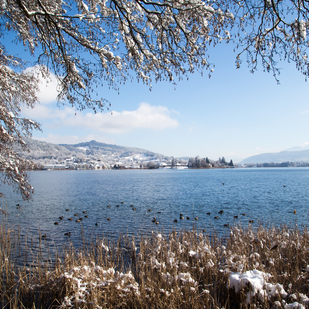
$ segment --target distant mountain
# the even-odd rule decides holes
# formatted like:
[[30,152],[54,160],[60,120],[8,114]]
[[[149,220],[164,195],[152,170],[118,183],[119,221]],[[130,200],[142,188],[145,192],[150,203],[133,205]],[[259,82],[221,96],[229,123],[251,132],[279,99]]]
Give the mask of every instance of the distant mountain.
[[[306,150],[297,150],[295,151],[287,150],[276,153],[265,153],[249,157],[245,159],[240,162],[241,164],[260,163],[278,163],[290,161],[291,162],[309,162],[309,149],[304,149]],[[292,149],[296,149],[294,148],[289,148]]]
[[102,143],[93,141],[76,144],[61,144],[59,145],[26,138],[25,141],[29,148],[30,152],[25,152],[20,148],[15,150],[24,157],[33,161],[38,164],[45,165],[54,162],[59,162],[74,157],[79,159],[82,161],[86,159],[99,159],[103,162],[112,163],[115,161],[121,161],[125,162],[130,161],[135,161],[137,162],[151,160],[161,160],[165,161],[172,158],[146,150],[137,148],[120,146],[116,145]]
[[59,144],[59,146],[64,147],[69,150],[73,152],[78,151],[83,151],[88,156],[111,156],[111,155],[115,156],[124,157],[133,156],[139,154],[146,156],[158,156],[163,158],[167,158],[167,156],[162,155],[143,149],[131,147],[127,147],[110,144],[102,143],[92,140],[93,141],[71,145],[73,144]]
[[40,141],[28,138],[24,138],[30,152],[24,152],[20,147],[15,150],[19,153],[23,155],[22,156],[34,161],[41,160],[57,160],[64,157],[68,157],[74,155],[81,158],[86,157],[84,151],[76,148],[72,154],[72,150],[66,147],[55,144]]

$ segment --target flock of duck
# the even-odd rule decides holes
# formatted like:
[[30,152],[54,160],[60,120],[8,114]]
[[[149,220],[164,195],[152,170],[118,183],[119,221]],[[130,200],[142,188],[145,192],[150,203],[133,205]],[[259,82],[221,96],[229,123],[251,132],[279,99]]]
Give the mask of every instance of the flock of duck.
[[[81,214],[77,213],[68,217],[66,220],[71,221],[80,222],[89,217],[86,210],[84,210]],[[178,218],[172,219],[174,223],[177,223],[182,221],[183,220],[190,220],[190,216],[186,216],[182,213],[180,213]],[[220,210],[220,211],[213,213],[214,216],[213,219],[216,220],[223,216],[224,210]],[[59,225],[61,221],[65,220],[65,216],[59,216],[57,221],[54,222],[54,225]],[[232,216],[234,220],[237,219],[242,216],[246,216],[246,213],[242,213],[240,214]],[[157,225],[160,223],[156,217],[153,217],[151,221]],[[66,236],[71,236],[71,232],[67,232],[63,234]],[[135,211],[136,207],[132,204],[130,206],[133,211]],[[124,202],[120,202],[119,204],[116,204],[116,207],[119,208],[120,204],[124,205]],[[206,216],[210,216],[213,214],[210,212],[206,212]],[[228,223],[223,224],[224,227],[228,227],[231,225]],[[254,222],[254,220],[248,220],[249,224],[255,223]],[[16,208],[20,210],[20,204],[16,204]],[[147,209],[148,213],[152,212],[152,208]],[[200,219],[197,216],[193,218],[196,221]],[[40,237],[43,238],[47,238],[46,234],[45,234]],[[108,221],[113,220],[109,217],[105,219]],[[107,208],[111,208],[112,206],[107,204]],[[161,211],[157,211],[156,214],[161,214]],[[67,208],[65,211],[68,212],[71,210]],[[294,214],[298,213],[297,212],[294,208]],[[99,225],[96,221],[95,226]],[[224,183],[221,184],[224,185]],[[285,187],[285,185],[282,186]]]
[[[79,222],[83,220],[84,218],[88,218],[88,215],[86,215],[87,211],[82,211],[84,217],[80,217],[75,220],[77,222]],[[60,221],[64,219],[64,216],[60,216],[59,219]],[[66,220],[70,221],[73,221],[73,217],[71,217]],[[57,221],[53,223],[55,224],[53,225],[58,225],[59,223],[59,221]],[[74,216],[77,217],[80,215],[77,213],[75,213]],[[71,209],[66,209],[66,211],[68,211]]]
[[[80,222],[89,217],[88,216],[87,211],[83,210],[81,216],[79,213],[75,213],[74,215],[66,219],[70,221]],[[182,213],[179,214],[179,219],[173,219],[173,222],[176,223],[180,222],[183,220],[190,220],[190,216],[186,216]],[[212,218],[215,220],[220,219],[224,212],[224,210],[221,210],[216,213],[213,213],[216,215]],[[54,225],[59,225],[59,224],[63,219],[64,221],[64,216],[60,216],[57,221],[54,222]],[[242,214],[232,216],[234,220],[239,218],[241,216],[246,216],[246,213],[240,213]],[[159,224],[159,222],[156,217],[153,217],[151,221],[157,225]],[[132,203],[130,206],[133,211],[137,210],[136,209]],[[70,237],[71,233],[71,232],[67,232],[63,234]],[[226,223],[222,225],[225,227],[230,227],[229,223]],[[120,202],[120,203],[121,204],[116,204],[117,209],[122,204],[124,204],[124,202]],[[254,223],[254,220],[248,220],[249,224],[250,224]],[[148,213],[152,212],[152,208],[147,209]],[[207,216],[211,216],[211,212],[207,212],[206,214]],[[105,219],[108,221],[112,221],[110,217],[109,217]],[[199,218],[196,216],[194,219],[196,222]],[[46,234],[45,233],[42,237],[42,238],[46,238]],[[16,204],[17,208],[19,209],[20,205]],[[107,208],[111,208],[111,205],[107,205]],[[70,209],[66,209],[66,213],[70,211]],[[157,214],[161,214],[161,211],[158,211]],[[296,210],[294,210],[294,214],[296,214]],[[96,226],[98,226],[98,223],[95,223]],[[221,184],[224,185],[224,183]]]
[[[184,220],[185,218],[185,216],[181,213],[180,212],[179,219],[180,220]],[[224,212],[224,210],[221,210],[217,213],[220,215],[222,215]],[[217,215],[218,216],[214,216],[214,219],[217,219],[221,218]],[[229,227],[229,224],[223,224],[224,227]],[[211,216],[211,213],[209,212],[207,212],[206,215]],[[249,220],[249,223],[254,223],[254,220]],[[237,219],[238,217],[238,215],[236,215],[235,214],[234,219]],[[174,222],[176,223],[179,221],[176,219],[174,219]],[[190,220],[190,217],[186,216],[186,219],[189,220]],[[196,215],[195,220],[197,221],[199,219]],[[241,214],[242,216],[246,216],[246,214],[244,213]]]
[[[75,213],[72,218],[72,216],[66,219],[69,221],[74,221],[78,223],[79,222],[83,221],[84,219],[89,217],[87,213],[88,212],[84,210],[83,212],[82,210],[82,215],[78,214],[80,213]],[[63,222],[64,216],[59,216],[57,221],[54,222],[54,225],[59,225],[59,224],[62,220]],[[63,234],[66,236],[71,236],[71,232],[67,232]],[[45,234],[40,237],[45,238],[46,238],[46,234]],[[111,218],[107,218],[107,221],[111,221]],[[107,205],[107,208],[110,208],[111,206],[112,205]],[[66,209],[66,212],[69,212],[70,210],[71,209]],[[98,224],[96,221],[95,226],[98,226]],[[116,207],[119,207],[121,205],[116,205]],[[121,202],[121,204],[124,204],[124,202]],[[133,207],[133,205],[130,206]],[[135,208],[132,209],[135,210]],[[77,218],[74,218],[75,217]]]
[[[87,211],[82,211],[82,216],[77,213],[74,214],[73,217],[71,217],[67,218],[68,221],[72,221],[74,220],[76,222],[80,222],[84,220],[84,218],[88,218]],[[64,218],[64,216],[59,216],[58,218],[59,220],[55,222],[54,221],[54,225],[59,225],[60,221],[62,221]],[[71,234],[71,232],[67,232],[63,234],[66,236],[70,236]],[[42,237],[42,238],[46,238],[46,234],[45,233]],[[70,210],[71,209],[66,209],[66,212],[69,212]],[[75,217],[77,218],[74,218]]]
[[[83,213],[82,214],[76,213],[72,216],[69,216],[68,221],[74,221],[78,223],[89,217],[86,210],[85,210],[81,212]],[[179,214],[179,219],[173,219],[173,222],[176,223],[180,222],[183,220],[190,220],[190,216],[186,216],[182,213]],[[220,218],[223,214],[225,210],[221,210],[217,213],[213,213],[216,215],[213,218],[216,220]],[[54,222],[54,225],[59,225],[61,221],[62,221],[66,218],[63,216],[59,216],[57,221]],[[151,221],[157,225],[159,224],[159,222],[156,217],[153,217]],[[234,219],[238,219],[240,215],[241,216],[246,216],[246,213],[242,213],[242,214],[233,216]],[[63,234],[66,236],[71,236],[71,232],[67,232]],[[136,209],[132,203],[130,206],[133,211],[136,210]],[[229,223],[225,223],[227,224],[223,224],[224,227],[230,227]],[[147,209],[148,213],[152,212],[152,208]],[[199,220],[199,216],[194,217],[195,221]],[[124,202],[120,202],[122,203],[116,205],[117,208],[120,207],[120,204],[124,204]],[[112,221],[110,217],[109,217],[105,219],[108,221]],[[251,224],[254,223],[254,220],[247,221]],[[206,215],[211,216],[211,212],[207,212]],[[46,238],[46,234],[45,233],[42,237],[42,238]],[[111,205],[107,205],[107,208],[111,208]],[[70,209],[65,209],[67,213],[68,211],[69,213]],[[157,214],[161,214],[161,211],[158,211]],[[98,226],[98,223],[95,223],[96,226]],[[294,210],[294,213],[296,213],[296,210]]]

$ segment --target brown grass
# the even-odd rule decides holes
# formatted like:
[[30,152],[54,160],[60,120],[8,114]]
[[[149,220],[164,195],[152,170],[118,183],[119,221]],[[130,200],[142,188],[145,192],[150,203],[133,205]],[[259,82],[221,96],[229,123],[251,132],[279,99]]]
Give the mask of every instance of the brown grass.
[[[300,309],[309,305],[308,295],[309,265],[309,234],[307,230],[280,228],[268,228],[260,227],[256,229],[235,227],[230,229],[230,235],[224,241],[217,237],[208,238],[206,234],[195,231],[172,232],[167,235],[154,233],[149,237],[141,237],[138,241],[128,237],[122,237],[115,243],[102,238],[90,244],[85,244],[83,248],[66,248],[51,262],[43,262],[40,256],[30,265],[14,265],[13,258],[18,251],[20,239],[17,233],[10,231],[4,223],[0,228],[0,268],[1,272],[0,287],[0,304],[2,308],[283,308],[288,304],[298,302]],[[287,295],[279,294],[280,286],[276,285],[278,292],[266,295],[263,299],[255,295],[247,302],[247,293],[252,290],[252,286],[246,285],[237,294],[233,288],[229,288],[229,275],[236,272],[243,273],[254,269],[271,274],[266,283],[281,284]]]

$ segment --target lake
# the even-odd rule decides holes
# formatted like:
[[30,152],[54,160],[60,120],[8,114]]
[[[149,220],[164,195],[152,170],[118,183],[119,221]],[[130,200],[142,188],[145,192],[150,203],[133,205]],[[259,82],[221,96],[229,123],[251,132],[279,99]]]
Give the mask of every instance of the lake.
[[[291,225],[308,226],[309,218],[309,168],[240,169],[166,170],[130,170],[68,171],[44,171],[30,172],[30,180],[36,191],[31,202],[26,202],[8,186],[1,187],[6,197],[1,199],[2,206],[8,213],[7,220],[10,227],[21,229],[21,233],[36,243],[41,235],[47,234],[41,244],[46,248],[56,247],[71,241],[77,245],[82,245],[81,234],[86,240],[103,234],[113,239],[118,238],[120,234],[137,235],[145,235],[155,231],[166,232],[176,229],[192,229],[193,227],[210,234],[214,231],[220,235],[226,235],[230,229],[226,225],[232,226],[238,224],[248,227],[249,221],[254,220],[253,227],[262,224],[268,226]],[[179,219],[181,213],[184,219]],[[64,234],[70,232],[70,237]],[[80,218],[84,219],[76,222]]]

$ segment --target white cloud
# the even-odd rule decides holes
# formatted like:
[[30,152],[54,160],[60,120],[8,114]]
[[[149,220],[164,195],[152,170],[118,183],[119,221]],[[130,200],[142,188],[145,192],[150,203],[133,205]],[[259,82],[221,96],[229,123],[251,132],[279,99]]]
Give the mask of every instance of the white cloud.
[[84,115],[78,114],[72,117],[68,117],[65,121],[67,125],[99,130],[108,133],[124,133],[136,129],[146,129],[159,130],[176,127],[180,124],[175,119],[170,118],[170,113],[167,107],[159,106],[155,106],[145,103],[141,103],[137,110],[131,111],[124,111],[120,112],[114,111],[110,113],[97,113],[99,114],[88,113]]
[[74,117],[75,113],[74,109],[69,107],[65,107],[61,109],[57,106],[53,106],[53,107],[41,104],[37,104],[33,109],[23,105],[22,110],[23,116],[36,120],[40,122],[44,122],[45,120],[49,120],[55,123],[56,122],[63,121],[69,117]]
[[125,111],[119,112],[115,111],[107,113],[86,113],[76,112],[75,108],[65,107],[61,109],[57,108],[52,109],[50,106],[43,105],[39,105],[32,109],[23,110],[23,113],[28,117],[42,122],[42,120],[49,120],[49,126],[53,122],[52,126],[59,128],[79,128],[98,131],[104,133],[125,133],[133,130],[140,129],[160,130],[177,127],[179,125],[178,121],[170,117],[171,112],[165,106],[155,106],[145,103],[141,103],[137,109],[132,111]]
[[53,103],[57,100],[57,96],[59,92],[59,83],[56,77],[53,73],[49,72],[48,76],[46,76],[46,78],[43,77],[41,72],[38,66],[33,66],[35,67],[30,67],[25,70],[25,72],[31,72],[37,74],[37,76],[39,80],[39,91],[37,94],[38,99],[41,104],[46,104]]
[[39,86],[40,90],[37,95],[41,104],[37,104],[33,109],[24,106],[22,110],[23,116],[42,122],[48,120],[50,126],[61,127],[80,128],[98,131],[108,133],[125,133],[137,129],[143,129],[160,130],[177,127],[179,124],[177,120],[171,118],[170,114],[180,114],[174,110],[171,111],[166,107],[158,105],[154,106],[147,103],[141,103],[137,109],[132,111],[125,110],[120,112],[115,111],[107,113],[99,113],[95,114],[91,112],[87,113],[76,112],[75,109],[67,106],[60,108],[55,106],[59,90],[57,78],[50,72],[47,78],[43,77],[37,65],[26,69],[25,71],[35,72],[40,80]]

